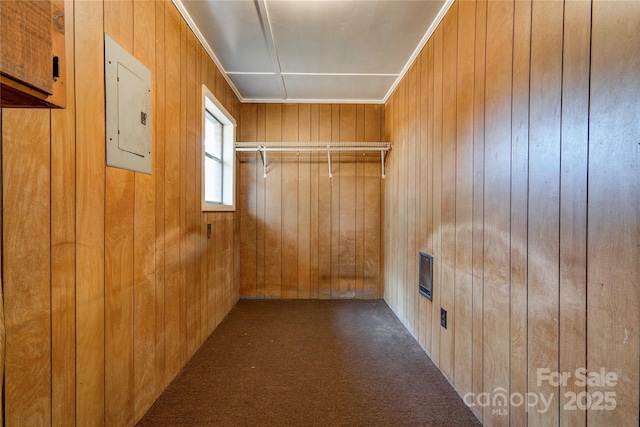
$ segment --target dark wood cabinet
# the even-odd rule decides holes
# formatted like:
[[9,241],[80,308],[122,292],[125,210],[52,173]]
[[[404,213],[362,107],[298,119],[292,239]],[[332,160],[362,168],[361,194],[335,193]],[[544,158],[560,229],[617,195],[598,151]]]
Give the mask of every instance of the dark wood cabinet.
[[64,1],[34,1],[22,0],[20,1],[0,1],[0,106],[4,108],[9,107],[64,107],[66,99],[64,79],[64,49],[65,45],[64,14]]

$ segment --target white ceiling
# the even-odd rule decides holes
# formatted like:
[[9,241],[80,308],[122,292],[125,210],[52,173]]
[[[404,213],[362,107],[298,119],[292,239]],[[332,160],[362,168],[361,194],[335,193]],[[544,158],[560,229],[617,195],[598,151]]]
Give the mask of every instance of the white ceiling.
[[246,0],[173,0],[176,5],[220,69],[242,102],[339,102],[384,103],[395,88],[451,4],[452,0]]

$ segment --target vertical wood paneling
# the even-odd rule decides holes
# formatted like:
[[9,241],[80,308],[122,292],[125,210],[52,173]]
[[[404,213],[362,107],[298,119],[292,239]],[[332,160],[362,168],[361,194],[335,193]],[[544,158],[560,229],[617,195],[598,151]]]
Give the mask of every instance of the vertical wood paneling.
[[407,144],[406,140],[407,136],[406,124],[407,118],[406,91],[407,81],[404,79],[398,88],[398,94],[396,124],[400,129],[396,146],[398,154],[396,158],[397,163],[391,167],[398,177],[396,187],[400,200],[396,208],[396,213],[393,217],[399,219],[399,227],[398,234],[395,238],[392,244],[393,252],[399,254],[391,279],[397,281],[398,285],[395,297],[396,299],[396,314],[402,321],[406,321],[405,313],[406,303],[405,292],[406,294],[405,269],[405,264],[401,261],[406,259],[406,250],[407,232],[406,215],[407,211],[406,200],[407,195],[406,186],[406,168],[401,166],[407,164]]
[[[319,224],[320,220],[319,215],[319,162],[311,162],[310,167],[310,234],[310,275],[309,298],[319,298],[319,243],[320,239],[319,232]],[[319,106],[316,104],[310,104],[310,129],[309,142],[318,142],[319,138]]]
[[[134,353],[133,357],[134,373],[134,422],[140,419],[155,400],[154,367],[154,337],[155,313],[153,304],[155,292],[155,175],[135,173],[134,232],[134,322],[133,331]],[[134,36],[133,52],[149,69],[153,69],[155,62],[155,38],[149,35],[155,35],[155,3],[151,1],[134,2]],[[156,98],[157,81],[152,73],[152,105],[158,105]],[[157,141],[154,136],[152,143],[152,153],[157,153]]]
[[[299,161],[297,165],[298,169],[298,214],[296,219],[298,223],[297,232],[297,257],[298,265],[297,272],[298,276],[297,293],[297,298],[311,298],[311,274],[311,203],[312,199],[311,194],[311,163],[308,161]],[[311,109],[309,104],[302,104],[298,106],[298,140],[303,143],[311,140]]]
[[[364,195],[364,236],[363,261],[364,265],[363,276],[363,298],[378,298],[382,296],[381,272],[382,254],[381,220],[382,210],[381,167],[376,160],[365,162]],[[378,142],[383,141],[381,117],[384,113],[384,107],[376,105],[365,105],[364,109],[365,133],[365,141]]]
[[528,354],[529,375],[529,391],[552,397],[549,410],[542,413],[535,411],[529,411],[529,424],[539,424],[556,425],[559,421],[559,388],[545,381],[541,384],[536,374],[538,368],[545,367],[554,372],[558,372],[559,284],[559,212],[560,154],[562,62],[562,40],[563,10],[561,2],[534,1],[532,6],[530,102],[529,151],[529,197],[536,203],[530,203],[528,215],[528,341],[531,350]]
[[[341,266],[340,259],[340,182],[341,176],[340,153],[332,155],[332,163],[331,167],[333,176],[330,180],[331,219],[330,238],[330,292],[331,298],[338,298],[340,295],[340,270]],[[331,113],[330,142],[340,142],[340,105],[331,105]]]
[[[485,96],[485,138],[484,219],[485,229],[492,230],[484,236],[484,338],[485,344],[483,376],[485,390],[505,389],[509,395],[510,346],[508,313],[510,308],[509,293],[509,251],[510,187],[509,183],[510,169],[511,112],[513,20],[513,2],[488,2],[487,13],[487,38]],[[490,407],[484,407],[483,421],[491,425],[505,424],[504,416],[492,412]]]
[[[263,176],[263,165],[261,161],[256,160],[256,249],[257,256],[256,265],[256,278],[257,286],[256,297],[265,297],[265,275],[266,271],[265,266],[266,216],[266,205],[265,201],[266,191],[266,180]],[[266,127],[266,106],[263,104],[257,106],[257,141],[266,141],[265,133]]]
[[[105,425],[125,425],[133,423],[133,333],[131,326],[133,319],[133,288],[134,266],[133,261],[134,201],[135,197],[134,172],[110,167],[106,167],[105,220]],[[127,51],[132,52],[133,40],[133,2],[129,1],[105,2],[104,13],[105,31]]]
[[188,37],[190,32],[185,21],[180,19],[180,58],[179,62],[180,74],[180,98],[179,119],[178,180],[178,226],[179,266],[178,270],[179,274],[178,286],[179,286],[178,322],[180,326],[178,332],[179,346],[176,350],[176,363],[177,373],[184,364],[188,353],[187,340],[187,334],[188,324],[187,320],[188,304],[187,288],[188,284],[187,273],[189,269],[189,256],[187,232],[187,202],[188,172],[187,161],[188,143],[187,139],[188,105],[189,96],[188,89],[189,74],[188,53]]
[[79,2],[74,4],[75,57],[83,59],[76,62],[75,75],[76,141],[83,141],[76,145],[76,276],[76,425],[104,425],[105,385],[105,327],[104,323],[105,303],[104,279],[105,275],[105,161],[104,144],[105,126],[102,121],[96,121],[94,117],[104,117],[103,58],[103,5],[99,2]]
[[472,226],[473,178],[474,70],[475,26],[476,4],[472,2],[460,2],[458,11],[457,62],[457,79],[456,144],[455,213],[455,299],[454,361],[455,385],[460,394],[472,392],[472,332],[473,328],[472,305]]
[[[75,421],[75,327],[75,309],[76,287],[75,264],[76,260],[75,245],[76,238],[75,227],[76,193],[75,174],[75,134],[75,102],[68,102],[66,110],[51,110],[51,349],[52,353],[51,362],[52,375],[51,380],[52,405],[51,425],[73,425]],[[66,37],[66,79],[74,82],[75,68],[72,37]],[[64,1],[65,31],[71,34],[74,32],[73,3]],[[66,100],[74,100],[74,85],[68,84]],[[0,231],[3,226],[0,219]]]
[[[559,339],[560,343],[559,366],[561,372],[573,372],[587,365],[587,300],[587,185],[588,151],[590,37],[591,2],[565,2],[565,13],[563,47],[562,105],[560,201],[560,322]],[[586,425],[586,412],[560,410],[560,426]],[[573,380],[560,388],[560,395],[564,396],[567,392],[580,393],[586,391],[586,387],[578,384]]]
[[[282,286],[282,175],[282,155],[274,153],[268,153],[268,175],[266,180],[265,203],[265,220],[268,225],[265,229],[265,297],[272,298],[281,298]],[[280,141],[282,134],[282,106],[278,104],[266,104],[266,116],[265,141]]]
[[[298,156],[293,153],[282,154],[282,161],[281,165],[282,171],[282,213],[281,218],[282,226],[282,298],[298,298],[298,292],[298,165]],[[282,140],[286,142],[297,141],[298,137],[299,122],[298,105],[294,104],[284,104],[282,108]]]
[[[206,294],[205,286],[206,280],[206,268],[202,268],[206,263],[206,236],[207,236],[205,216],[199,208],[203,192],[202,178],[203,170],[203,148],[202,139],[203,135],[202,122],[203,111],[202,100],[202,89],[199,84],[207,78],[206,53],[204,49],[196,40],[195,45],[196,49],[195,58],[195,83],[192,89],[194,94],[194,126],[195,130],[194,141],[194,169],[193,173],[194,187],[194,204],[192,208],[193,224],[192,236],[194,249],[195,268],[194,272],[196,284],[195,297],[196,324],[195,329],[196,350],[206,338],[206,298],[202,296]],[[239,169],[236,169],[238,176],[240,175]],[[240,120],[241,116],[236,116]]]
[[[257,153],[251,161],[240,162],[238,194],[238,208],[240,215],[241,262],[243,262],[243,267],[240,271],[240,290],[242,295],[257,295],[257,254],[256,250],[257,236],[257,201],[256,196],[257,190],[255,186],[249,186],[248,183],[257,183],[264,178],[257,175],[257,167],[261,167],[261,161]],[[243,104],[241,116],[243,125],[240,129],[240,140],[248,142],[257,141],[257,111],[256,104]]]
[[455,294],[456,250],[456,160],[457,138],[456,131],[457,113],[456,109],[457,37],[458,3],[454,3],[443,21],[444,34],[443,51],[443,85],[442,178],[442,249],[441,278],[441,306],[447,310],[447,328],[441,330],[440,357],[440,367],[451,383],[454,379],[454,337],[456,322]]
[[[525,395],[528,389],[527,378],[527,240],[528,166],[529,125],[529,74],[531,50],[531,1],[516,1],[514,7],[513,85],[512,106],[512,121],[511,192],[511,228],[510,232],[511,244],[511,264],[510,268],[511,280],[510,300],[511,309],[510,314],[511,354],[510,387],[511,393]],[[527,408],[521,405],[510,408],[509,417],[512,425],[526,425]]]
[[[421,217],[425,226],[426,235],[423,239],[427,253],[434,255],[433,226],[433,169],[434,104],[434,55],[433,42],[430,40],[426,46],[426,50],[422,57],[422,65],[421,70],[423,79],[421,79],[424,89],[420,93],[426,92],[426,105],[424,104],[425,100],[425,96],[423,94],[421,134],[423,133],[423,141],[426,141],[426,148],[421,155],[424,162],[421,172],[424,179],[423,190],[421,193],[421,200],[426,199],[426,213],[423,213]],[[424,344],[426,352],[430,357],[432,350],[433,311],[435,311],[431,302],[427,304],[424,323],[425,323]]]
[[[208,282],[209,270],[207,260],[207,247],[208,243],[207,232],[208,219],[207,215],[198,209],[201,230],[199,235],[200,243],[200,289],[200,309],[201,313],[200,322],[200,333],[202,342],[209,336],[208,289]],[[198,126],[196,164],[196,176],[201,177],[203,173],[203,155],[204,148],[201,142],[203,137],[204,130],[201,125]],[[209,67],[210,63],[208,55],[202,46],[200,50],[201,64],[200,81],[208,87]],[[203,183],[201,179],[197,179],[197,198],[196,203],[200,203],[201,198],[203,194]],[[204,112],[200,100],[197,120],[202,121]],[[201,92],[201,86],[196,89]],[[202,93],[198,93],[201,98]],[[237,119],[242,120],[241,116]]]
[[[242,296],[254,298],[379,298],[381,294],[381,170],[378,154],[369,154],[366,160],[362,154],[332,153],[333,179],[329,178],[326,153],[271,153],[267,155],[267,178],[263,177],[263,161],[256,155],[255,160],[243,153],[240,164],[241,171],[248,167],[256,173],[242,173],[239,190],[242,227],[248,233],[240,237],[240,251],[253,253],[252,244],[255,240],[257,287],[242,285]],[[376,142],[381,140],[383,107],[375,105],[246,104],[242,106],[243,118],[240,133],[244,141],[297,142],[303,145],[307,142],[353,142],[358,140]],[[276,278],[275,287],[281,294],[261,292],[262,270]],[[241,270],[252,271],[251,260],[241,259]],[[248,210],[254,196],[256,200],[255,214]]]
[[415,248],[417,239],[414,231],[416,227],[416,192],[411,190],[415,187],[416,167],[415,162],[416,156],[417,132],[417,102],[416,98],[417,82],[417,70],[415,64],[410,69],[407,75],[407,101],[408,117],[406,141],[406,179],[407,209],[406,213],[407,225],[406,253],[405,258],[407,262],[405,266],[405,306],[408,329],[415,337],[417,329],[415,322],[415,303],[418,295],[416,283],[416,279],[418,264],[417,252]]
[[443,283],[441,279],[442,263],[442,229],[441,225],[442,215],[442,181],[443,177],[442,164],[443,149],[442,145],[443,129],[443,30],[441,25],[433,34],[433,67],[434,73],[433,94],[433,147],[432,151],[433,165],[433,191],[432,195],[433,203],[432,209],[433,213],[433,290],[432,294],[433,300],[432,320],[433,324],[431,343],[431,358],[438,367],[440,362],[440,337],[441,333],[440,320],[440,313]]
[[[325,164],[319,163],[317,170],[318,188],[318,295],[320,299],[331,298],[331,250],[332,206],[331,191],[333,182],[328,176],[328,169]],[[319,141],[331,141],[331,105],[327,104],[322,104],[318,106],[318,123]]]
[[[51,278],[50,247],[32,236],[47,239],[51,232],[50,209],[50,114],[48,110],[33,110],[27,111],[4,109],[2,113],[3,223],[4,230],[3,237],[4,302],[6,338],[4,421],[7,425],[47,425],[51,423]],[[33,222],[31,215],[39,220]]]
[[[68,108],[54,111],[2,110],[3,173],[4,213],[4,285],[7,326],[6,424],[10,425],[134,425],[238,298],[239,272],[239,222],[234,213],[203,215],[200,206],[201,83],[213,88],[240,122],[240,105],[225,82],[216,83],[217,69],[173,5],[163,1],[119,2],[59,2],[66,7],[67,82]],[[104,29],[152,71],[153,174],[147,175],[105,166],[104,141],[104,115]],[[206,220],[218,219],[220,247],[215,254],[220,276],[208,291],[209,272],[215,264],[207,261]],[[25,284],[27,288],[17,293],[13,292]]]
[[[356,266],[355,262],[356,254],[356,182],[355,178],[356,172],[356,165],[354,161],[348,158],[346,153],[339,156],[340,162],[339,180],[333,186],[339,185],[339,219],[338,223],[339,231],[339,263],[338,267],[339,281],[339,288],[338,295],[342,298],[354,298],[356,294]],[[339,105],[339,138],[341,142],[354,142],[356,138],[356,113],[357,106],[353,104]]]
[[208,274],[207,293],[208,328],[213,331],[217,324],[219,310],[217,304],[217,298],[219,283],[217,268],[216,263],[217,255],[218,227],[217,229],[218,224],[216,219],[218,216],[211,213],[206,214],[208,224],[211,224],[212,232],[212,237],[208,239],[207,252],[207,268]]
[[[639,85],[634,72],[640,64],[640,51],[631,34],[640,21],[640,7],[627,2],[493,1],[463,1],[453,4],[414,64],[422,68],[418,85],[414,88],[410,71],[387,102],[386,129],[395,145],[385,190],[383,212],[394,217],[385,221],[385,300],[414,335],[485,425],[631,425],[637,423],[639,403],[638,264],[638,168],[640,149],[632,135],[638,134]],[[434,299],[411,314],[407,283],[411,281],[411,245],[403,241],[412,234],[419,236],[419,245],[434,254]],[[414,191],[410,177],[415,164],[411,145],[415,108],[420,113],[420,156],[424,169]],[[602,369],[619,377],[615,387],[584,386],[579,377],[581,367],[593,376]],[[449,305],[452,294],[456,309],[448,312],[448,322],[456,328],[445,331],[439,326],[439,307]],[[570,374],[562,386],[538,374],[540,368]],[[413,199],[410,190],[419,193],[419,224],[412,221]],[[597,406],[608,391],[609,411]],[[517,403],[527,393],[539,402]],[[455,259],[451,259],[451,235],[455,236]],[[450,332],[454,341],[454,365],[451,361]],[[450,31],[458,17],[457,31]]]
[[[212,232],[212,238],[207,240],[207,265],[206,269],[207,273],[207,315],[208,331],[212,332],[217,325],[218,318],[221,314],[217,306],[217,295],[219,291],[219,282],[217,278],[216,263],[216,237],[217,229],[214,221],[217,215],[210,213],[203,214],[206,218],[207,224],[211,224]],[[209,62],[206,86],[215,94],[217,86],[217,81],[218,73],[214,64]]]
[[[484,169],[485,95],[485,70],[487,18],[487,1],[480,0],[476,4],[476,27],[474,89],[474,125],[473,158],[473,244],[473,285],[473,346],[472,353],[473,361],[472,384],[472,392],[477,396],[484,391],[484,330],[483,326],[484,308]],[[483,421],[483,409],[477,405],[472,407],[476,417]]]
[[154,87],[155,101],[154,107],[156,112],[154,116],[155,140],[153,155],[155,182],[155,308],[155,399],[166,386],[165,365],[165,277],[165,160],[165,124],[166,120],[165,113],[166,106],[165,101],[165,15],[164,2],[155,2],[155,46],[156,54]]
[[106,181],[107,191],[107,202],[105,206],[105,367],[105,397],[106,425],[124,425],[133,423],[133,338],[131,326],[133,319],[133,217],[134,187],[133,172],[107,169]]
[[165,117],[174,119],[172,126],[165,126],[165,195],[164,199],[165,217],[165,234],[164,238],[165,250],[165,287],[164,291],[165,305],[165,382],[176,375],[181,366],[180,345],[180,267],[181,263],[180,252],[180,220],[179,216],[180,190],[179,184],[180,160],[180,133],[179,124],[175,120],[180,118],[180,92],[174,89],[180,80],[180,46],[180,18],[176,9],[167,5],[165,9],[165,81],[173,83],[166,86]]
[[[364,229],[365,219],[364,184],[366,164],[366,154],[356,154],[355,159],[355,219],[356,224],[355,231],[355,298],[363,298],[364,294],[364,258]],[[356,142],[365,142],[365,105],[360,104],[356,106]]]
[[194,236],[195,232],[195,222],[197,210],[195,187],[196,178],[195,173],[196,102],[200,103],[200,93],[196,93],[195,76],[196,65],[195,58],[195,36],[189,31],[187,35],[187,45],[186,60],[187,70],[186,89],[187,96],[186,115],[186,125],[185,176],[186,180],[184,189],[185,195],[185,224],[186,274],[186,344],[187,358],[191,357],[195,351],[197,344],[197,334],[196,291],[197,285],[195,273],[196,256]]
[[588,371],[617,372],[617,386],[597,388],[603,392],[616,392],[616,408],[612,411],[599,411],[594,408],[587,413],[588,425],[635,425],[639,419],[640,301],[640,262],[640,189],[640,147],[638,139],[640,132],[640,83],[637,72],[640,67],[640,46],[636,41],[640,17],[640,2],[611,2],[593,1],[592,26],[588,177],[588,201],[587,338]]

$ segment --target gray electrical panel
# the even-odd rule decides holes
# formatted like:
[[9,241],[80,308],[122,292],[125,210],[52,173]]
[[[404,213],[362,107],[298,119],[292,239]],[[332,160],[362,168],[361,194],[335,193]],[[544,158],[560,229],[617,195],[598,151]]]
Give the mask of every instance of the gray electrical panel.
[[151,174],[152,170],[151,156],[152,152],[151,99],[151,72],[140,62],[105,33],[105,81],[106,103],[106,151],[107,165],[120,168]]

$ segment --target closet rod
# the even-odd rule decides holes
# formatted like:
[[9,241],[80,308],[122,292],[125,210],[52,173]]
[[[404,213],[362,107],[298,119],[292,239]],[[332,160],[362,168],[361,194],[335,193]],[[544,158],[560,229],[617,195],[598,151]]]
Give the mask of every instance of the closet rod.
[[274,145],[270,146],[260,143],[256,143],[240,142],[236,144],[236,152],[259,152],[263,162],[263,177],[266,178],[267,174],[267,152],[317,152],[319,153],[326,152],[329,171],[329,178],[332,178],[332,171],[331,152],[380,152],[382,177],[385,178],[385,166],[387,153],[391,148],[391,143],[352,143],[343,143],[320,145],[322,144],[307,145],[293,145],[290,143],[269,143]]

